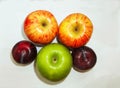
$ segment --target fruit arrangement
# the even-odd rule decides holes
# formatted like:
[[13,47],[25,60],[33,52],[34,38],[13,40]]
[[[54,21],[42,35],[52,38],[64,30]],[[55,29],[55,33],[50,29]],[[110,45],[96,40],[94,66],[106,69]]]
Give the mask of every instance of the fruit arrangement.
[[[72,67],[77,71],[86,71],[94,67],[96,63],[97,59],[97,57],[95,53],[90,47],[86,46],[87,42],[90,40],[93,30],[93,25],[89,18],[85,15],[80,13],[73,13],[68,16],[58,25],[57,21],[53,14],[51,12],[44,10],[36,10],[36,11],[29,13],[24,22],[24,30],[25,34],[28,38],[28,40],[24,40],[20,41],[13,46],[12,51],[12,55],[15,62],[19,64],[26,65],[30,63],[35,60],[35,68],[38,75],[40,75],[47,80],[54,82],[57,82],[63,80],[67,77],[70,72]],[[35,45],[43,45],[41,49],[37,52],[37,51],[36,47],[40,47]],[[57,43],[53,43],[52,41],[56,38],[58,40]]]

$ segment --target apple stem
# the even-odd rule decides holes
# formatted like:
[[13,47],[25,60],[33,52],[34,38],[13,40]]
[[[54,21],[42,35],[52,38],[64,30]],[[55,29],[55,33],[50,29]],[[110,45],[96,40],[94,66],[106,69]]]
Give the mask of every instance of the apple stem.
[[47,25],[44,21],[42,24],[43,28],[44,27]]
[[53,58],[53,63],[56,63],[57,61],[57,59],[55,58]]
[[77,27],[76,29],[75,27],[75,31],[78,31]]
[[79,31],[78,27],[74,27],[76,28],[74,29],[76,32]]

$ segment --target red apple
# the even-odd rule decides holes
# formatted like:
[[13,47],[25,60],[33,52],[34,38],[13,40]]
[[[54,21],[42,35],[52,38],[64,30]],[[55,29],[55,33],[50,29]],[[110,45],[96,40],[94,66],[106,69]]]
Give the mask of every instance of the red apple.
[[58,38],[58,39],[61,43],[69,47],[73,48],[77,48],[86,44],[89,40],[92,34],[93,30],[93,25],[91,21],[86,15],[79,13],[74,13],[69,15],[60,23],[59,27]]
[[58,24],[54,16],[51,12],[43,10],[37,10],[35,11],[30,13],[26,18],[24,24],[24,31],[27,37],[33,42],[37,44],[46,44],[51,43],[56,36],[58,31]]

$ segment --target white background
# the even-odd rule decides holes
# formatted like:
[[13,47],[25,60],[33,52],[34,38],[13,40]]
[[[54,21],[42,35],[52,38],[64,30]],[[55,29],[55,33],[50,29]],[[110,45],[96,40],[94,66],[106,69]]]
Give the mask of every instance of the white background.
[[[0,0],[0,88],[120,88],[120,35],[120,0]],[[94,68],[87,72],[83,73],[78,72],[73,69],[72,69],[70,73],[66,79],[60,83],[52,85],[44,82],[36,76],[36,74],[34,70],[33,63],[27,66],[18,66],[14,64],[11,58],[11,50],[14,44],[21,40],[25,39],[24,35],[23,34],[23,23],[25,18],[28,14],[29,13],[38,9],[47,10],[54,14],[58,22],[58,24],[68,15],[75,12],[79,12],[84,14],[88,16],[90,18],[94,25],[94,29],[93,34],[90,40],[86,45],[90,47],[96,52],[97,56],[97,62]],[[52,41],[55,42],[57,41]],[[38,50],[40,49],[39,47]]]

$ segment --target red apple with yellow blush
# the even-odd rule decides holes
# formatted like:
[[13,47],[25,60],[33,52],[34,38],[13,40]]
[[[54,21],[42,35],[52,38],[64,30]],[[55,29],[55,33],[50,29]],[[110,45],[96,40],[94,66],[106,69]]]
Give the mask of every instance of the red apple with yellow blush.
[[93,31],[93,25],[91,21],[86,15],[79,13],[73,13],[69,15],[65,18],[63,20],[60,24],[59,27],[58,37],[58,41],[67,46],[71,48],[76,48],[80,47],[84,45],[89,41]]
[[24,31],[25,33],[28,38],[28,39],[37,44],[43,44],[41,45],[47,44],[52,42],[56,36],[58,31],[58,24],[55,17],[54,16],[51,12],[44,10],[37,10],[35,11],[34,11],[27,15],[27,16],[24,22]]

